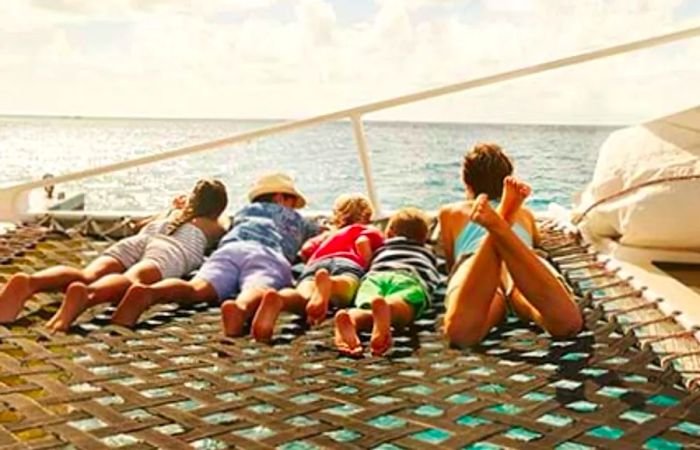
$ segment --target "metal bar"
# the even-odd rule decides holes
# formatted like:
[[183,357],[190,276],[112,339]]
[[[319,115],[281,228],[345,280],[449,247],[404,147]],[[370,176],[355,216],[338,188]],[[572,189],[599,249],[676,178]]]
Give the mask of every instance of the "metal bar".
[[351,119],[352,121],[354,134],[363,171],[367,192],[375,213],[375,217],[379,217],[381,215],[380,206],[374,184],[367,143],[361,116],[357,115],[353,115]]
[[212,141],[184,147],[147,156],[55,177],[50,179],[27,182],[10,187],[0,189],[0,220],[15,220],[26,211],[22,196],[23,192],[51,184],[57,184],[136,167],[177,157],[201,152],[292,130],[332,121],[350,118],[427,99],[520,78],[598,59],[695,37],[700,35],[700,25],[689,28],[606,48],[586,52],[466,81],[380,101],[313,117],[274,125]]

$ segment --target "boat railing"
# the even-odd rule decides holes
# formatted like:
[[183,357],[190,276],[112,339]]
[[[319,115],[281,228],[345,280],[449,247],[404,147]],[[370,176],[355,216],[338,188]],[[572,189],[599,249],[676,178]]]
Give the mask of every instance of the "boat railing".
[[52,178],[21,183],[7,187],[0,188],[0,221],[10,221],[14,222],[25,219],[29,216],[27,199],[30,191],[51,184],[55,185],[133,168],[170,159],[251,141],[261,138],[317,125],[332,121],[347,120],[351,121],[365,182],[367,193],[376,211],[382,211],[372,174],[370,156],[362,119],[367,114],[412,103],[508,81],[608,57],[700,36],[700,24],[647,38],[589,51],[497,73],[490,75],[362,105],[298,120],[290,121],[239,133],[228,137],[187,146],[58,176]]

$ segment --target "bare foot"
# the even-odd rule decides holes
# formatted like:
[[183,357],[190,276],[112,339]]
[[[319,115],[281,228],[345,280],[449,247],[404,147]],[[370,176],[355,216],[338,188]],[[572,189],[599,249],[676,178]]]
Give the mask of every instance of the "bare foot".
[[153,302],[153,295],[152,291],[148,286],[136,284],[130,287],[118,305],[111,319],[113,324],[129,327],[133,327],[136,323],[143,312],[152,306]]
[[18,273],[11,277],[0,292],[0,323],[8,323],[14,321],[23,307],[26,300],[32,296],[34,292],[30,285],[31,276],[23,273]]
[[261,342],[269,342],[273,334],[276,321],[283,307],[283,298],[275,290],[270,290],[264,294],[259,307],[252,321],[252,334],[256,341]]
[[67,331],[75,320],[88,306],[88,298],[89,294],[87,286],[83,283],[79,282],[74,282],[67,288],[64,300],[59,309],[51,319],[47,322],[46,327],[54,332],[61,331]]
[[390,307],[384,298],[375,298],[372,302],[373,325],[370,344],[371,350],[373,355],[378,356],[383,355],[391,346],[392,341],[391,330],[391,311]]
[[502,226],[508,227],[508,224],[504,220],[491,206],[486,195],[481,193],[477,198],[473,206],[471,217],[471,220],[482,226],[488,230]]
[[243,333],[243,328],[245,324],[245,315],[244,311],[240,309],[235,300],[226,300],[221,307],[223,332],[226,337],[240,337]]
[[525,183],[512,176],[509,176],[504,179],[503,186],[503,195],[498,210],[502,218],[511,225],[515,215],[522,205],[527,197],[531,194],[531,187]]
[[328,271],[324,269],[319,269],[314,276],[315,287],[314,291],[306,307],[307,321],[310,325],[316,325],[321,323],[326,317],[328,310],[332,284]]
[[335,333],[334,341],[337,348],[341,354],[352,357],[357,357],[362,355],[363,349],[357,333],[355,325],[349,313],[345,310],[341,310],[336,313],[335,318],[334,335]]

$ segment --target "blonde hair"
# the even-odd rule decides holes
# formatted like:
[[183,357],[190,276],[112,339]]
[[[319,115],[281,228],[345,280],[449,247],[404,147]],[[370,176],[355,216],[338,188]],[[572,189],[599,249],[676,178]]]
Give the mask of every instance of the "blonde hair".
[[430,219],[424,212],[417,208],[408,207],[401,209],[392,215],[387,226],[387,234],[391,234],[407,238],[422,244],[426,243],[429,237],[430,229]]
[[212,180],[204,179],[198,181],[188,199],[185,207],[166,227],[165,234],[171,235],[177,231],[181,226],[195,218],[199,217],[216,218],[225,210],[228,201],[226,189],[223,183],[218,180]]
[[343,194],[336,199],[333,208],[333,216],[331,221],[335,226],[339,228],[358,223],[365,224],[369,223],[374,212],[369,200],[364,194]]

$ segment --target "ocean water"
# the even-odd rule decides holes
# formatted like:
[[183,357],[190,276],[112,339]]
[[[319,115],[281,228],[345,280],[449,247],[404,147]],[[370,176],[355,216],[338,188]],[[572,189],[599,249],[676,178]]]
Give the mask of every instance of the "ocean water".
[[[465,195],[460,180],[460,164],[464,152],[477,141],[493,141],[502,145],[515,161],[516,174],[532,184],[534,192],[529,204],[533,209],[542,210],[552,201],[569,206],[573,194],[581,190],[591,178],[599,147],[614,127],[588,126],[374,122],[365,123],[375,182],[380,202],[385,210],[407,205],[435,210],[440,204],[461,199]],[[188,192],[200,177],[215,177],[225,182],[230,191],[230,211],[245,203],[245,191],[258,174],[273,170],[283,170],[292,174],[307,197],[311,209],[328,210],[339,193],[365,191],[365,185],[350,122],[337,122],[261,139],[256,141],[67,184],[57,189],[86,193],[86,208],[95,211],[157,210],[166,208],[175,194]],[[242,131],[270,125],[272,121],[207,120],[90,119],[0,117],[0,184],[39,178],[46,173],[63,174],[231,135]]]

